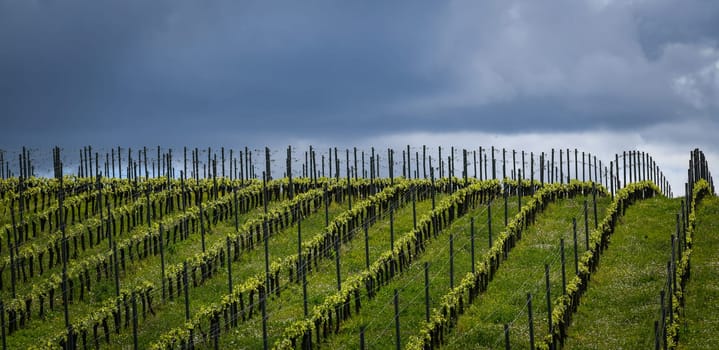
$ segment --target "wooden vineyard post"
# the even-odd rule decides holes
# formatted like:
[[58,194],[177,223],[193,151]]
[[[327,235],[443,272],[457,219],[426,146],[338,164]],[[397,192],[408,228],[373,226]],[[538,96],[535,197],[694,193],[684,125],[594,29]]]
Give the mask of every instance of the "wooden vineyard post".
[[505,323],[503,326],[504,333],[505,347],[506,350],[510,350],[511,348],[510,344],[509,325]]
[[137,311],[136,294],[133,292],[131,296],[132,316],[132,320],[133,342],[133,349],[136,350],[139,348],[138,345],[138,322]]
[[565,249],[564,238],[560,238],[560,250],[562,269],[561,268],[562,276],[562,287],[563,295],[567,295],[566,280],[566,266]]
[[474,178],[476,179],[478,178],[477,173],[477,155],[475,150],[472,151],[473,155],[473,162],[474,174]]
[[666,312],[667,312],[664,305],[665,303],[665,290],[662,289],[660,292],[660,304],[661,308],[660,329],[660,336],[663,340],[664,349],[668,348],[667,347],[665,335],[665,331],[666,323],[665,325],[666,316]]
[[235,232],[238,233],[239,231],[239,210],[237,194],[237,190],[236,186],[233,186],[233,200],[234,216],[234,220]]
[[654,346],[655,350],[660,350],[660,342],[659,327],[659,323],[656,319],[654,322]]
[[596,197],[597,191],[596,186],[596,182],[593,182],[592,185],[593,208],[594,218],[594,226],[596,230],[598,227],[598,221],[597,204]]
[[522,206],[522,194],[523,190],[522,183],[522,171],[518,169],[518,185],[517,189],[518,203],[518,212],[521,212]]
[[531,193],[533,196],[535,191],[534,178],[534,159],[533,152],[530,152],[530,167],[531,177],[530,182],[532,191],[531,192]]
[[365,257],[366,267],[369,271],[370,263],[369,251],[368,232],[368,221],[369,220],[365,219],[364,224],[364,233],[365,253]]
[[365,338],[365,327],[364,325],[360,327],[360,350],[364,350],[366,349]]
[[526,172],[525,167],[526,164],[525,159],[525,152],[523,149],[521,152],[521,173],[525,175],[523,176],[526,176]]
[[[159,242],[160,251],[161,265],[161,278],[162,282],[161,286],[162,290],[162,300],[164,301],[166,297],[165,267],[164,244],[164,228],[162,224],[160,224],[159,229],[159,238],[158,236]],[[229,266],[229,259],[228,264]]]
[[486,166],[483,167],[483,149],[480,145],[479,150],[479,177],[480,181],[483,181],[484,180],[486,176],[483,175],[483,170],[484,168],[486,172]]
[[[113,256],[113,261],[115,289],[115,293],[116,297],[120,296],[119,270],[119,259],[117,251],[117,247],[116,242],[112,242]],[[164,275],[163,278],[164,280]]]
[[412,202],[413,222],[413,227],[416,231],[417,227],[417,221],[416,202],[416,198],[417,196],[416,191],[416,187],[412,186],[410,190],[412,197]]
[[206,249],[204,223],[203,225],[204,218],[202,202],[203,191],[201,187],[199,190],[198,204],[199,210],[199,221],[201,233],[201,242],[202,252],[204,253]]
[[325,220],[325,227],[326,229],[329,225],[329,214],[328,210],[329,204],[328,194],[327,183],[323,184],[323,200],[324,204]]
[[492,170],[492,179],[495,180],[496,180],[496,166],[495,151],[494,146],[491,146],[491,152]]
[[425,261],[424,266],[424,281],[425,303],[425,321],[428,322],[430,321],[430,305],[429,282],[429,263]]
[[[346,162],[347,184],[347,190],[348,204],[348,208],[351,212],[352,208],[352,195],[351,190],[352,192],[351,183],[351,176],[349,162],[349,150],[346,149]],[[356,157],[355,160],[356,162]]]
[[394,203],[392,200],[390,203],[389,213],[390,217],[390,236],[391,250],[394,250],[394,243],[395,239],[394,234]]
[[559,174],[560,182],[560,183],[564,183],[564,176],[563,157],[563,150],[561,149],[559,149],[559,168],[560,176]]
[[627,165],[626,156],[626,151],[623,151],[623,157],[622,155],[623,163],[623,186],[626,187],[627,183],[627,173],[626,169]]
[[670,277],[672,284],[673,289],[671,290],[676,291],[677,286],[676,285],[676,278],[674,278],[676,270],[676,262],[679,257],[677,257],[677,250],[676,248],[677,236],[673,235],[671,235],[671,272]]
[[578,151],[575,147],[574,151],[574,155],[575,175],[575,179],[579,180],[578,169]]
[[431,165],[431,157],[429,158],[430,168],[431,188],[432,210],[433,208],[433,211],[436,207],[435,190],[435,188],[434,171]]
[[303,289],[303,306],[304,316],[307,317],[308,315],[307,290],[306,285],[306,271],[305,262],[302,255],[302,242],[301,223],[302,219],[301,215],[298,204],[296,208],[297,212],[298,240],[298,276],[301,276],[301,281]]
[[555,163],[555,151],[553,147],[551,150],[551,157],[550,168],[549,170],[551,175],[550,176],[550,181],[548,182],[552,183],[556,182]]
[[605,179],[607,180],[609,184],[610,190],[611,199],[613,200],[614,198],[614,182],[613,178],[614,178],[613,170],[614,170],[612,161],[610,161],[609,168],[609,179]]
[[336,270],[337,288],[338,291],[341,291],[341,275],[340,256],[339,233],[337,233],[335,237],[334,243],[335,255]]
[[534,331],[533,316],[532,297],[531,293],[527,293],[528,318],[529,336],[530,345],[530,349],[534,350],[535,349],[534,342]]
[[568,149],[567,148],[565,153],[566,155],[566,169],[567,179],[566,177],[567,183],[569,183],[571,182],[570,159],[570,150]]
[[[13,244],[11,244],[11,236],[9,231],[5,231],[7,232],[7,245],[9,250],[10,256],[10,261],[11,283],[11,294],[13,299],[17,298],[16,293],[16,287],[15,266],[15,262],[14,253],[15,249]],[[14,215],[11,213],[11,217],[13,218],[13,223],[12,223],[14,230],[16,226],[14,222]],[[14,199],[12,205],[14,205]]]
[[473,274],[476,272],[475,263],[475,233],[474,218],[471,218],[470,225],[470,237],[471,259],[471,270]]
[[488,245],[491,250],[493,244],[492,233],[492,225],[491,204],[491,200],[490,200],[487,205],[487,209],[488,217],[487,215],[488,225]]
[[506,149],[504,148],[502,148],[502,180],[505,181],[506,181],[507,178],[506,173]]
[[449,256],[450,278],[450,289],[454,289],[454,241],[453,234],[449,232]]
[[615,160],[614,164],[615,168],[616,184],[616,192],[618,192],[621,187],[622,184],[619,183],[619,169],[618,154],[615,154]]
[[426,145],[423,145],[422,148],[422,156],[423,174],[423,178],[425,179],[427,178],[426,163]]
[[574,250],[574,259],[575,271],[575,275],[579,275],[578,266],[578,246],[577,233],[576,222],[576,218],[573,218],[572,221],[573,230]]
[[[226,257],[228,280],[228,295],[232,295],[233,293],[232,266],[231,251],[231,244],[230,237],[226,235]],[[232,326],[236,326],[236,311],[234,303],[230,307],[230,322]]]
[[504,206],[504,226],[506,227],[508,224],[508,192],[506,189],[506,184],[503,192]]
[[189,297],[188,282],[188,272],[187,263],[185,260],[183,263],[182,279],[183,277],[183,288],[185,300],[185,320],[188,321],[190,320]]
[[668,261],[667,264],[668,292],[668,296],[667,300],[668,304],[669,322],[670,325],[673,324],[673,294],[676,287],[675,282],[675,278],[673,278],[674,274],[674,270],[672,261]]
[[3,301],[0,300],[0,325],[1,331],[0,331],[2,338],[2,350],[6,350],[7,348],[6,340],[5,325],[5,314],[4,305]]
[[[57,198],[58,198],[59,221],[62,238],[61,242],[62,246],[62,251],[61,255],[63,264],[62,269],[62,281],[61,283],[64,313],[65,326],[67,330],[68,342],[67,346],[71,349],[74,349],[74,333],[70,321],[68,309],[68,293],[67,264],[69,252],[69,248],[66,235],[66,228],[64,220],[63,201],[64,197],[63,182],[63,169],[62,163],[60,160],[60,149],[56,146],[55,151],[56,161],[54,162],[55,172],[59,181],[58,192]],[[13,297],[15,297],[15,291],[13,286]],[[14,272],[14,267],[10,269]],[[17,244],[17,238],[14,243]],[[12,248],[10,250],[12,253]]]
[[440,179],[443,177],[443,173],[442,154],[442,150],[441,146],[438,146],[438,155],[439,177]]
[[[263,236],[264,248],[265,270],[265,280],[264,289],[261,293],[262,328],[263,340],[263,349],[266,350],[268,349],[268,339],[267,322],[268,320],[266,306],[267,297],[270,292],[270,281],[269,258],[268,235],[268,223],[266,217],[263,221]],[[265,174],[263,174],[263,178],[267,179],[266,178]]]
[[539,155],[540,175],[540,183],[543,187],[544,183],[544,152],[541,152],[540,157]]
[[463,149],[463,170],[464,186],[466,187],[468,184],[468,172],[467,165],[468,167],[467,158],[467,150],[465,149]]
[[[545,276],[546,294],[546,298],[548,314],[548,332],[554,340],[553,332],[552,319],[552,310],[551,295],[550,284],[549,269],[549,265],[545,263]],[[549,347],[552,349],[555,347],[551,346]],[[555,342],[552,340],[552,344]]]
[[395,324],[396,344],[396,348],[397,350],[401,350],[400,320],[399,317],[399,296],[398,291],[396,288],[394,291],[394,308]]
[[583,205],[584,203],[584,216],[585,236],[585,250],[589,250],[589,237],[588,216],[588,203],[586,199],[585,199]]
[[585,157],[585,153],[583,150],[582,155],[582,182],[585,182],[586,180],[586,164]]
[[394,166],[393,156],[394,152],[392,149],[388,149],[388,168],[390,180],[390,185],[394,185]]

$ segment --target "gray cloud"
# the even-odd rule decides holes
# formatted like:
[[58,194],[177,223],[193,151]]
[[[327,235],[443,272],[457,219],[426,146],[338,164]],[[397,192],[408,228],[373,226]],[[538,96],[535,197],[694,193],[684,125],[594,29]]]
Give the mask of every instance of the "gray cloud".
[[589,0],[448,2],[374,3],[339,4],[335,2],[152,1],[77,1],[71,2],[0,0],[0,114],[3,120],[2,145],[99,144],[284,144],[289,137],[337,142],[405,132],[451,132],[467,130],[506,133],[541,131],[641,128],[684,120],[705,120],[719,111],[719,27],[716,23],[719,3],[702,0],[635,2]]

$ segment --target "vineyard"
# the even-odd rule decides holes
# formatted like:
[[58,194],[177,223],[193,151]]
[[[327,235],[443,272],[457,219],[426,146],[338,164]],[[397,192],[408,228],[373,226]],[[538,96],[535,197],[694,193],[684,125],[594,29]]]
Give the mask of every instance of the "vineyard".
[[623,151],[607,161],[571,148],[538,153],[494,148],[451,149],[406,146],[405,150],[309,150],[195,149],[140,149],[116,148],[99,151],[85,146],[77,159],[56,147],[45,161],[50,171],[44,176],[38,151],[0,152],[0,321],[2,349],[465,349],[676,349],[714,348],[719,342],[718,289],[716,225],[719,207],[705,155],[698,149],[688,153],[687,179],[677,197],[658,164],[644,151]]

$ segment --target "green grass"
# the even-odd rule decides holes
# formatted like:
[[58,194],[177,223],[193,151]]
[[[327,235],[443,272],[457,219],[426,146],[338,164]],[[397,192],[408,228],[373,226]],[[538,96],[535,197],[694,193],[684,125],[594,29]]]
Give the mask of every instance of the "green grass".
[[[141,331],[138,337],[140,344],[149,344],[169,329],[182,325],[185,321],[184,297],[180,297],[158,308],[156,316],[148,317],[141,325]],[[223,295],[228,294],[226,267],[220,269],[218,273],[198,287],[189,289],[191,315],[202,307],[218,301]],[[241,283],[247,278],[264,272],[264,252],[262,244],[257,244],[254,249],[242,253],[239,260],[232,264],[233,284]],[[279,233],[271,236],[268,242],[270,261],[296,252],[296,225],[291,225]],[[322,209],[303,220],[303,230],[308,236],[323,229],[325,220],[324,210]],[[131,346],[133,341],[131,332],[126,332],[121,334],[113,340],[113,344]],[[346,204],[331,203],[329,210],[330,221],[346,209]]]
[[[395,288],[399,294],[401,344],[406,344],[421,323],[425,321],[424,263],[429,262],[430,296],[430,306],[439,303],[440,297],[448,291],[450,286],[449,241],[449,233],[453,234],[454,254],[454,284],[459,284],[463,276],[471,270],[471,253],[470,220],[475,218],[475,258],[478,262],[483,253],[488,250],[487,205],[480,205],[456,221],[439,236],[428,243],[425,251],[419,258],[414,260],[410,268],[400,275],[394,277],[390,283],[382,287],[373,300],[363,299],[361,312],[343,323],[338,334],[329,338],[324,347],[335,349],[343,348],[350,349],[359,345],[359,331],[361,326],[366,326],[365,335],[367,347],[373,349],[393,348],[395,344],[395,331],[393,298]],[[492,203],[492,216],[493,238],[504,228],[504,200],[499,198]],[[508,197],[508,213],[510,218],[517,213],[517,197]]]
[[[57,298],[55,310],[47,315],[43,321],[39,323],[36,313],[33,314],[34,322],[30,326],[21,329],[8,338],[8,345],[23,347],[24,344],[30,344],[40,336],[64,328],[64,320],[62,304],[59,292],[56,292]],[[158,305],[161,301],[160,278],[161,272],[159,255],[131,263],[128,261],[124,274],[120,268],[120,284],[121,288],[133,286],[143,281],[150,281],[158,287],[153,298],[153,304]],[[108,299],[115,297],[115,286],[113,277],[96,282],[94,274],[92,280],[92,290],[86,293],[84,303],[77,300],[68,306],[71,322],[78,320],[103,304]],[[167,247],[166,266],[183,261],[201,251],[201,233],[190,234],[188,239],[176,243]],[[222,233],[234,230],[234,224],[229,222],[221,222],[217,227],[213,226],[211,233],[206,234],[206,245],[209,246],[213,242],[224,237]],[[261,207],[238,216],[242,222],[263,212]],[[77,288],[74,293],[77,299],[79,295]],[[184,310],[184,306],[180,305],[180,309]]]
[[654,321],[660,318],[659,294],[666,284],[666,263],[671,257],[671,242],[670,237],[675,231],[675,215],[679,210],[679,201],[661,197],[657,197],[637,202],[628,208],[610,239],[609,248],[601,255],[599,268],[592,276],[587,292],[583,295],[581,304],[568,331],[565,349],[650,349],[654,347]]
[[719,289],[719,235],[717,235],[719,227],[719,197],[713,196],[707,196],[697,205],[697,218],[691,258],[691,276],[685,290],[686,299],[684,319],[679,330],[679,349],[715,349],[719,341]]
[[[583,208],[584,197],[561,199],[548,205],[542,213],[538,215],[535,224],[526,229],[517,245],[510,251],[508,260],[504,261],[486,291],[460,317],[453,333],[449,335],[446,349],[494,349],[504,346],[503,324],[510,324],[510,340],[513,348],[529,348],[528,322],[526,308],[526,294],[532,292],[534,314],[535,336],[546,334],[547,315],[545,291],[544,264],[550,264],[550,284],[553,298],[560,294],[562,289],[561,270],[560,239],[565,238],[566,275],[568,280],[574,273],[574,253],[572,223],[572,218],[577,218],[577,232],[578,250],[580,254],[585,250],[584,212]],[[610,200],[606,197],[597,197],[597,211],[600,218]],[[589,226],[591,231],[594,221],[591,197],[588,197]]]
[[[295,320],[303,318],[303,297],[301,285],[297,284],[289,284],[279,297],[272,300],[268,305],[268,335],[270,347],[280,337],[285,327]],[[324,259],[307,277],[308,310],[312,313],[312,307],[323,302],[324,298],[337,290],[336,273],[336,265],[334,259]],[[250,349],[262,348],[261,317],[256,317],[237,328],[230,330],[231,334],[220,337],[221,348]],[[365,266],[364,233],[360,231],[351,242],[342,246],[340,250],[341,279],[345,280],[349,275],[363,270]],[[371,227],[368,232],[369,241],[370,261],[374,260],[381,253],[390,249],[390,236],[389,215],[385,215],[384,218]],[[396,239],[413,227],[412,208],[411,203],[407,203],[404,207],[397,209],[394,214],[394,230]],[[417,212],[418,220],[422,214],[431,210],[431,199],[417,202]],[[437,193],[436,200],[439,201],[448,195]]]
[[[161,275],[160,256],[156,255],[133,263],[127,262],[127,268],[124,273],[120,268],[120,288],[135,286],[143,281],[149,281],[159,287],[153,291],[153,304],[156,312],[172,308],[184,312],[184,304],[175,305],[173,301],[165,305],[160,305],[162,301],[160,275]],[[42,322],[38,322],[37,312],[32,313],[33,319],[27,327],[22,328],[8,337],[8,346],[23,348],[40,338],[44,337],[64,327],[64,319],[61,295],[57,291],[54,311],[47,313]],[[75,302],[70,303],[68,307],[71,322],[76,322],[104,304],[107,299],[115,298],[115,286],[113,277],[96,282],[93,272],[92,277],[92,290],[86,293],[84,302],[78,301],[79,291],[75,290]],[[201,251],[201,234],[197,232],[189,235],[188,239],[179,241],[166,247],[166,266],[182,262]],[[220,221],[217,226],[212,226],[205,236],[206,246],[210,246],[215,242],[224,239],[226,233],[234,230],[234,217],[231,216],[227,221]],[[238,215],[239,222],[242,223],[264,212],[261,206],[244,213]],[[98,253],[97,249],[107,249],[106,245],[101,243],[77,258],[81,260],[90,254]],[[281,205],[284,201],[275,200],[267,204],[271,208]],[[113,342],[121,338],[114,335],[110,336]],[[47,278],[49,273],[37,278]],[[117,238],[129,236],[125,233]],[[32,286],[29,282],[27,288]]]

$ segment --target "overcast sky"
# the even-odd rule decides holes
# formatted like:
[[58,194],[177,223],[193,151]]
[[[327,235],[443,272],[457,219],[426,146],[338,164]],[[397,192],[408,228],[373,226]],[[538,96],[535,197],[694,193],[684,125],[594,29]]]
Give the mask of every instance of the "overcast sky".
[[678,187],[684,176],[690,148],[701,147],[716,167],[719,144],[719,0],[693,0],[413,1],[206,1],[0,0],[0,149],[13,150],[24,144],[48,152],[55,143],[72,150],[84,145],[243,146],[284,148],[288,145],[391,146],[431,144],[463,147],[494,146],[541,151],[554,147],[587,149],[609,161],[614,153],[627,149],[651,151]]

